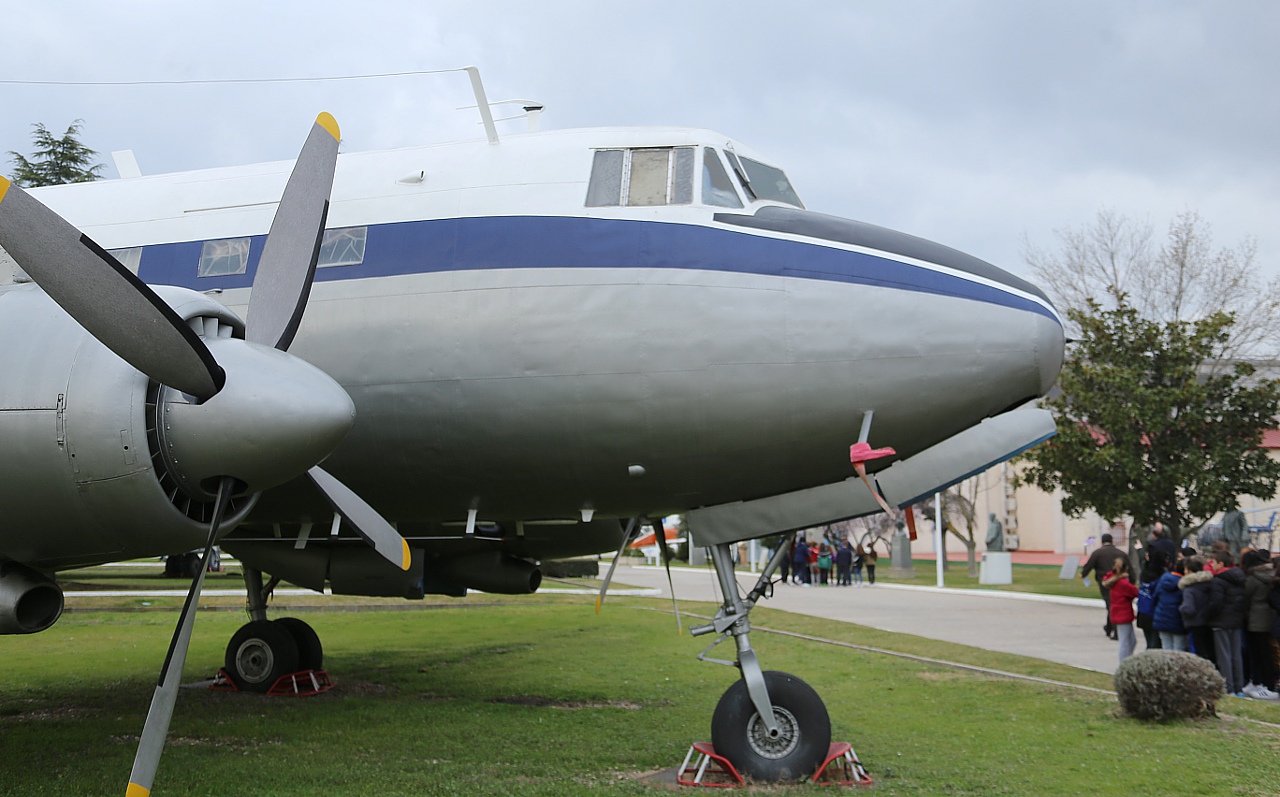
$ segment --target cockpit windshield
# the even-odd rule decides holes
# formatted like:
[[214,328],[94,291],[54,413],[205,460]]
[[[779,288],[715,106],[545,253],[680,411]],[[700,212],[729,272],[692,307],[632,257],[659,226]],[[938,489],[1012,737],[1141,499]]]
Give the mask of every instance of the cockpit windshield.
[[805,208],[783,171],[775,167],[744,157],[740,158],[749,182],[748,188],[757,199],[778,201],[800,208]]

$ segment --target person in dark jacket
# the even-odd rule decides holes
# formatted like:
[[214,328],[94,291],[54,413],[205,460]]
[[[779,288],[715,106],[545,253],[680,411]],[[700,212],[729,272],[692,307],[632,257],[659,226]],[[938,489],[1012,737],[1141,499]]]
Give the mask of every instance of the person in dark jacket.
[[1152,627],[1159,635],[1162,649],[1189,651],[1188,633],[1179,610],[1183,599],[1183,594],[1178,585],[1185,574],[1185,563],[1180,561],[1175,563],[1170,571],[1163,574],[1156,583],[1154,591],[1153,616]]
[[1169,536],[1162,523],[1157,522],[1152,526],[1151,537],[1148,543],[1148,551],[1157,551],[1165,557],[1166,567],[1177,558],[1177,546]]
[[1147,650],[1163,647],[1158,631],[1153,626],[1155,591],[1157,583],[1166,572],[1168,562],[1165,552],[1149,546],[1146,555],[1146,559],[1139,576],[1139,592],[1137,602],[1135,625],[1143,631]]
[[1271,641],[1271,632],[1276,616],[1267,600],[1275,581],[1274,570],[1266,554],[1256,550],[1246,552],[1241,559],[1242,568],[1246,574],[1245,593],[1247,604],[1247,617],[1244,630],[1245,644],[1248,660],[1248,678],[1250,682],[1243,690],[1247,697],[1272,700],[1280,696],[1274,690],[1276,686],[1276,671]]
[[1107,619],[1104,625],[1104,633],[1111,639],[1117,639],[1116,632],[1110,618],[1110,602],[1109,589],[1102,584],[1104,575],[1110,571],[1116,559],[1126,555],[1113,545],[1113,536],[1109,533],[1104,533],[1101,537],[1102,546],[1093,552],[1086,561],[1081,570],[1082,577],[1086,579],[1092,574],[1098,583],[1100,592],[1107,614]]
[[809,549],[804,537],[798,537],[792,551],[793,577],[795,583],[806,586],[809,582]]
[[1217,551],[1213,557],[1222,567],[1211,582],[1208,620],[1213,630],[1216,664],[1225,681],[1228,695],[1243,696],[1244,683],[1242,648],[1242,630],[1246,624],[1247,606],[1244,589],[1246,577],[1243,571],[1235,565],[1234,558],[1229,551]]
[[847,540],[842,540],[840,546],[835,555],[835,562],[837,570],[837,586],[846,586],[851,585],[852,581],[851,576],[851,569],[853,558],[853,550]]
[[1209,603],[1209,594],[1214,576],[1206,566],[1205,558],[1194,556],[1186,561],[1186,575],[1178,581],[1178,586],[1183,596],[1179,611],[1197,655],[1216,664],[1213,636],[1208,617]]

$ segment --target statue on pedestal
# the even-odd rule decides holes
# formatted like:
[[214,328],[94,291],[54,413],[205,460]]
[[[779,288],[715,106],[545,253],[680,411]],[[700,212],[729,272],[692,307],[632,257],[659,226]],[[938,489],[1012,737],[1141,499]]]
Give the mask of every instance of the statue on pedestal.
[[986,539],[986,550],[989,552],[1004,552],[1005,548],[1004,531],[1002,523],[997,519],[996,514],[993,512],[989,514],[989,521]]

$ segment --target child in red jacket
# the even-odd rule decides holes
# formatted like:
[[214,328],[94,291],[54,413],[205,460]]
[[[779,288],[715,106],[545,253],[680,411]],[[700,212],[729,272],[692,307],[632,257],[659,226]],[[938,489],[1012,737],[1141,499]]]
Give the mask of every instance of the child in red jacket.
[[1103,579],[1102,584],[1110,590],[1110,601],[1109,612],[1110,620],[1116,629],[1119,643],[1118,655],[1120,663],[1133,654],[1136,644],[1136,638],[1133,624],[1135,619],[1133,601],[1138,595],[1138,588],[1132,583],[1128,561],[1122,557],[1116,559],[1112,570]]

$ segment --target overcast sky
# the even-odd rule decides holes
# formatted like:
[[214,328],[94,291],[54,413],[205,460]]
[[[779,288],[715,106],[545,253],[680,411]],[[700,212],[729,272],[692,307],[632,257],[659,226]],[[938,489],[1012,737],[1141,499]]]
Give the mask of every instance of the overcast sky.
[[[5,45],[0,51],[0,81],[136,81],[318,77],[479,66],[491,100],[526,98],[544,102],[543,128],[609,125],[682,125],[708,127],[740,140],[784,168],[809,208],[920,234],[1025,275],[1022,239],[1051,247],[1055,229],[1085,225],[1102,206],[1151,221],[1161,232],[1175,213],[1194,208],[1212,223],[1220,246],[1256,235],[1263,269],[1280,275],[1280,134],[1276,81],[1280,73],[1280,4],[1272,2],[1008,1],[754,2],[427,2],[420,0],[177,3],[130,0],[42,3],[4,1]],[[465,75],[447,74],[343,82],[112,87],[0,85],[0,151],[30,151],[30,124],[41,121],[59,134],[73,119],[84,118],[83,140],[110,164],[109,151],[132,148],[145,174],[293,157],[317,111],[332,111],[342,126],[345,152],[482,136],[471,101]]]

